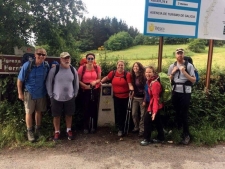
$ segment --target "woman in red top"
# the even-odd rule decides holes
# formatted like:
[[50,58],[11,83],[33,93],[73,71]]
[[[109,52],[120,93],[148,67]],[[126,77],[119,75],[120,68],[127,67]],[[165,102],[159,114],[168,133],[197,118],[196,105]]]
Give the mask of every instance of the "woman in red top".
[[117,70],[115,71],[110,71],[108,75],[104,77],[101,81],[103,83],[111,80],[112,85],[113,89],[114,99],[115,121],[115,122],[118,128],[118,136],[123,136],[124,133],[123,133],[126,115],[128,103],[129,95],[131,98],[130,91],[133,91],[134,89],[131,83],[131,75],[130,73],[125,71],[124,68],[124,61],[120,60],[117,63]]
[[[85,64],[79,67],[78,71],[80,88],[81,93],[80,93],[82,104],[84,123],[84,133],[86,134],[90,132],[93,133],[96,131],[97,125],[97,120],[98,106],[100,90],[101,70],[101,69],[98,65],[94,64],[95,56],[93,53],[88,53],[86,56],[87,64]],[[88,125],[91,124],[91,126]]]
[[148,92],[150,96],[150,100],[147,112],[146,112],[144,120],[144,140],[139,143],[143,146],[148,145],[150,142],[152,127],[153,120],[156,124],[156,128],[158,133],[157,139],[153,139],[152,142],[158,143],[159,142],[163,142],[164,140],[164,135],[162,123],[160,117],[160,111],[159,111],[163,106],[160,102],[159,104],[160,96],[162,89],[161,85],[159,81],[159,78],[155,70],[152,66],[146,67],[145,74],[149,88],[148,87]]

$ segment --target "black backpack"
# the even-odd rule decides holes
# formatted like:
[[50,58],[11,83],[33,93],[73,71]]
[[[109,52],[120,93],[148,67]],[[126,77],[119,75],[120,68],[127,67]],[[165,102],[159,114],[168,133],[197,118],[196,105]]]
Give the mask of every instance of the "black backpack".
[[22,58],[22,66],[25,62],[29,61],[33,61],[35,57],[36,56],[32,53],[25,53]]

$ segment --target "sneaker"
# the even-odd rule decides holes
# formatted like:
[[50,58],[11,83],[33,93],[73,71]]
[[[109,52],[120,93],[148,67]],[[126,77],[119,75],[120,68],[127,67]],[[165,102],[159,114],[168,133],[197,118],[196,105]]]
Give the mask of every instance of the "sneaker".
[[53,142],[54,140],[55,142],[59,140],[60,134],[61,133],[57,132],[54,134]]
[[68,140],[74,140],[74,138],[73,134],[71,130],[70,130],[67,132]]
[[86,129],[84,129],[84,134],[88,134],[90,132]]
[[122,131],[118,131],[118,135],[119,137],[123,136],[123,132]]
[[146,146],[151,143],[149,140],[145,139],[144,140],[140,142],[141,147],[142,146]]
[[164,141],[163,140],[155,139],[150,140],[153,142],[151,143],[157,143],[155,144],[160,143],[164,143]]
[[31,142],[34,142],[35,140],[34,134],[32,130],[28,130],[27,133],[28,140]]
[[186,136],[185,136],[181,142],[182,144],[187,145],[189,144],[190,140],[190,136],[188,135]]

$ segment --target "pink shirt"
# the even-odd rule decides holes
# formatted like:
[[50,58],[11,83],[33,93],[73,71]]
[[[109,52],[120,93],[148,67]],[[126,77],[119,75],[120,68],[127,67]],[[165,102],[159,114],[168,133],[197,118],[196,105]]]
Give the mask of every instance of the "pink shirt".
[[[86,68],[84,75],[83,73],[82,82],[85,83],[89,83],[98,79],[98,76],[96,72],[94,66],[92,70],[87,70]],[[83,66],[80,66],[78,70],[78,75],[81,76],[82,76]],[[101,74],[101,70],[100,66],[97,65],[97,72]],[[101,83],[97,83],[96,86],[96,88],[99,88],[100,84]]]

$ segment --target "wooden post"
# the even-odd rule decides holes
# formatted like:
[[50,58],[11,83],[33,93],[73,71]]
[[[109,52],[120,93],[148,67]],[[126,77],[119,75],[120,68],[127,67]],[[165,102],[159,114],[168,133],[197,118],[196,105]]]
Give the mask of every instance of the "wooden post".
[[208,58],[207,65],[206,80],[206,84],[205,91],[207,92],[210,88],[210,82],[211,68],[212,63],[213,51],[213,42],[215,42],[211,39],[210,41],[209,39],[209,43]]
[[159,37],[159,44],[158,57],[158,72],[161,72],[162,70],[162,59],[163,45],[163,37]]

